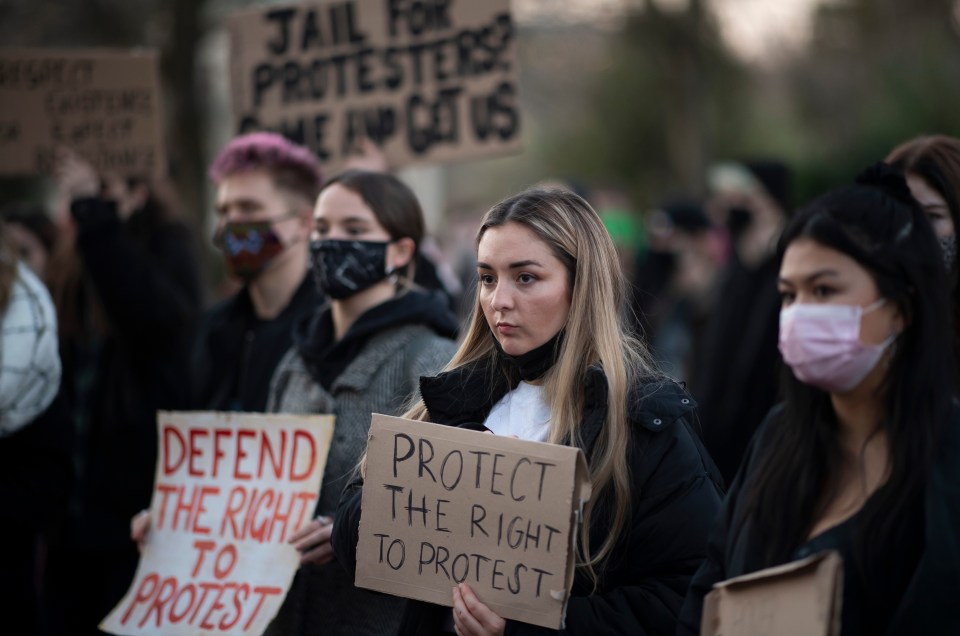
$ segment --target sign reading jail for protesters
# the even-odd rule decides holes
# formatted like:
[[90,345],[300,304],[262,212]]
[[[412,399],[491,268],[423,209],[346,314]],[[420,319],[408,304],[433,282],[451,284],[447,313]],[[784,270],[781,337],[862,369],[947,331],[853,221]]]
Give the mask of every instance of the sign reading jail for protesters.
[[339,167],[347,156],[356,152],[359,138],[366,137],[381,147],[392,168],[418,162],[438,162],[511,153],[520,151],[520,113],[515,32],[508,0],[330,0],[303,4],[271,7],[237,13],[227,21],[231,39],[231,78],[236,131],[273,130],[312,149],[331,170]]
[[99,626],[106,632],[124,635],[260,635],[278,611],[299,564],[299,554],[286,540],[313,517],[333,429],[333,417],[197,412],[159,412],[159,454],[154,491],[150,509],[152,523],[131,589]]
[[0,49],[0,174],[43,174],[52,172],[55,148],[62,146],[75,150],[100,172],[115,172],[122,175],[159,176],[167,170],[162,134],[162,109],[157,56],[154,52],[93,49]]
[[452,587],[465,580],[482,601],[501,616],[556,629],[561,627],[573,577],[576,537],[583,504],[590,499],[590,484],[582,451],[576,448],[530,441],[374,414],[370,428],[357,557],[356,586],[448,606],[452,606]]

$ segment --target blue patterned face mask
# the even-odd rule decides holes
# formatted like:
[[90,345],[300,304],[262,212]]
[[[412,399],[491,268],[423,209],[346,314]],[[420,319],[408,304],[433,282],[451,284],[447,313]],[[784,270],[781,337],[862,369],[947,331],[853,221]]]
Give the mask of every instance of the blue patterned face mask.
[[392,272],[386,268],[386,257],[388,242],[379,242],[348,240],[313,240],[311,244],[311,265],[315,281],[319,289],[333,299],[344,299],[364,290],[388,277]]
[[264,270],[270,261],[283,251],[284,246],[272,227],[273,221],[234,223],[229,224],[215,237],[214,242],[223,252],[229,275],[245,281],[253,280]]

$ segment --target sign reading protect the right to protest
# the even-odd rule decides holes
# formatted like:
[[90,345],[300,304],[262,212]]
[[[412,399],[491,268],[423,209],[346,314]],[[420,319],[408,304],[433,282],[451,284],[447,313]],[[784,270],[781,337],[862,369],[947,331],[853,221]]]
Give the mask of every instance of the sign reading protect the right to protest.
[[295,5],[275,6],[240,12],[228,20],[231,41],[231,77],[236,133],[270,129],[311,148],[328,167],[336,169],[357,147],[362,136],[379,144],[392,168],[418,162],[437,162],[510,153],[520,150],[520,112],[514,24],[508,0],[332,0]]
[[530,441],[375,414],[370,428],[357,553],[356,586],[451,607],[453,586],[466,581],[485,604],[501,616],[556,629],[561,627],[572,582],[578,527],[583,505],[589,500],[591,488],[582,451],[576,448]]
[[0,174],[25,175],[50,173],[53,169],[55,148],[62,146],[76,151],[100,173],[113,172],[127,176],[161,176],[167,168],[162,137],[162,111],[158,58],[155,52],[94,49],[50,49],[10,48],[0,50]]

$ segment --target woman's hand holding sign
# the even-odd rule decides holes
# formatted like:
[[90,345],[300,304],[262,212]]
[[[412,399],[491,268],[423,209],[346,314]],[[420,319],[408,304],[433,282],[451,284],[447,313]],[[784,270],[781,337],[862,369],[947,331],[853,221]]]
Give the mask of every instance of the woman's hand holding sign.
[[453,590],[453,614],[456,633],[461,636],[500,636],[504,634],[506,624],[505,620],[481,602],[467,583],[459,583]]
[[317,565],[322,565],[331,561],[333,557],[333,550],[330,543],[330,539],[333,527],[333,517],[320,515],[311,521],[291,536],[288,542],[294,546],[301,553],[300,566],[310,563]]

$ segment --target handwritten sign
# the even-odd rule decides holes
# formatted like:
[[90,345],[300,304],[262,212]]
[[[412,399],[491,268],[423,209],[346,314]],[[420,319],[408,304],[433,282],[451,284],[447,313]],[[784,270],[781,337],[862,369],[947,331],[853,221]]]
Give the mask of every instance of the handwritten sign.
[[842,560],[837,552],[825,552],[797,561],[737,577],[717,584],[705,598],[701,626],[701,635],[708,636],[764,636],[771,634],[786,636],[838,636],[840,632],[843,580]]
[[465,580],[485,603],[502,616],[556,629],[561,627],[572,581],[578,521],[583,504],[591,497],[584,456],[577,448],[527,441],[375,414],[371,423],[361,515],[356,586],[448,606],[452,605],[451,587]]
[[238,134],[268,128],[312,149],[331,170],[357,149],[358,139],[364,136],[380,145],[393,168],[417,162],[436,162],[517,152],[520,148],[520,114],[514,25],[507,0],[341,0],[267,8],[237,13],[227,22],[231,37],[231,73],[235,123]]
[[278,611],[298,566],[299,554],[286,540],[311,518],[317,500],[333,428],[333,416],[296,416],[224,413],[158,413],[160,451],[151,508],[152,526],[131,589],[100,626],[106,632],[125,635],[261,634]]
[[99,171],[141,176],[161,175],[167,170],[162,134],[162,114],[157,54],[149,51],[122,51],[95,49],[0,49],[0,174],[44,174],[52,171],[54,149],[59,146],[70,147],[81,155]]

